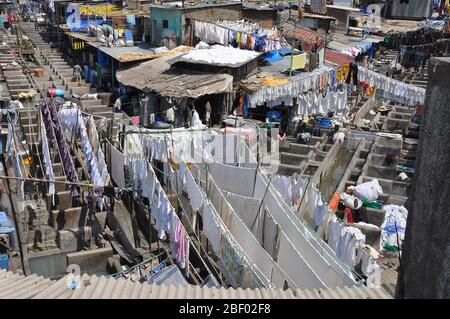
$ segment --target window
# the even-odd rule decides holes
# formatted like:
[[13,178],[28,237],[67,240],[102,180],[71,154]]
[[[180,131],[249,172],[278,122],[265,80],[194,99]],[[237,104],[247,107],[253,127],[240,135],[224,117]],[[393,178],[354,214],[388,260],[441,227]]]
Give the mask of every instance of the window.
[[168,20],[163,20],[162,23],[163,30],[164,29],[168,28]]

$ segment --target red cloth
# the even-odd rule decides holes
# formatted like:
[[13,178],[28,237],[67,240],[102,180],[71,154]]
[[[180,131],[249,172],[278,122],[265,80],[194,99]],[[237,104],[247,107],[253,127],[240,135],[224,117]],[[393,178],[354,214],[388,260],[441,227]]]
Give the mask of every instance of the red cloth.
[[354,223],[353,218],[353,213],[351,209],[349,208],[345,208],[344,211],[344,218],[346,214],[347,216],[347,222],[350,223]]
[[139,125],[140,121],[140,120],[139,116],[132,116],[131,118],[131,122],[135,125]]

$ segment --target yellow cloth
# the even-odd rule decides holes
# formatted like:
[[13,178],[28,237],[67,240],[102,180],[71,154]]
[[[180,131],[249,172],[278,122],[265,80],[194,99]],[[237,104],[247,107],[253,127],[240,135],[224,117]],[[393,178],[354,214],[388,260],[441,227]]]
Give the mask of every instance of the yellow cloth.
[[266,76],[261,80],[261,84],[272,87],[277,86],[284,84],[289,83],[289,81],[287,78],[272,76]]
[[304,69],[306,65],[307,61],[307,54],[305,53],[301,53],[303,54],[295,55],[292,58],[292,65],[291,70],[302,69]]
[[343,79],[343,69],[342,67],[338,67],[337,69],[336,76],[337,81],[341,82]]
[[344,64],[343,67],[343,76],[344,76],[343,80],[345,81],[347,79],[350,69],[350,65],[348,64]]
[[241,36],[242,36],[241,32],[238,32],[236,37],[236,41],[239,48],[241,45]]
[[366,90],[366,94],[370,96],[372,96],[375,92],[375,87],[368,87]]

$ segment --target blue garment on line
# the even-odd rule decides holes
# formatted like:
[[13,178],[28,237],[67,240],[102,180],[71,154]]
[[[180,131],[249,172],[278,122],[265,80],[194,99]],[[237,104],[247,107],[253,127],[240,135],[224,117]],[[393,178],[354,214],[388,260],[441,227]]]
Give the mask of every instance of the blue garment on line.
[[133,41],[133,34],[131,30],[127,29],[125,29],[125,34],[124,32],[125,40],[126,41]]
[[127,23],[131,25],[136,25],[136,23],[135,16],[133,15],[126,15]]
[[246,95],[244,95],[243,100],[243,110],[244,118],[247,118],[248,116],[248,96]]

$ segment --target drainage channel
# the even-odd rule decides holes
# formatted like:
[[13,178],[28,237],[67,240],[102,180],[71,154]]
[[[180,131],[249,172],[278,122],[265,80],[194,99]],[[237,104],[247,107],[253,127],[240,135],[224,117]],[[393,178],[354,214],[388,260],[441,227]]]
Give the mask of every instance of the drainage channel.
[[335,160],[325,178],[320,182],[319,189],[322,194],[323,198],[328,201],[336,190],[353,156],[354,151],[349,149],[344,145],[343,145],[336,154]]

